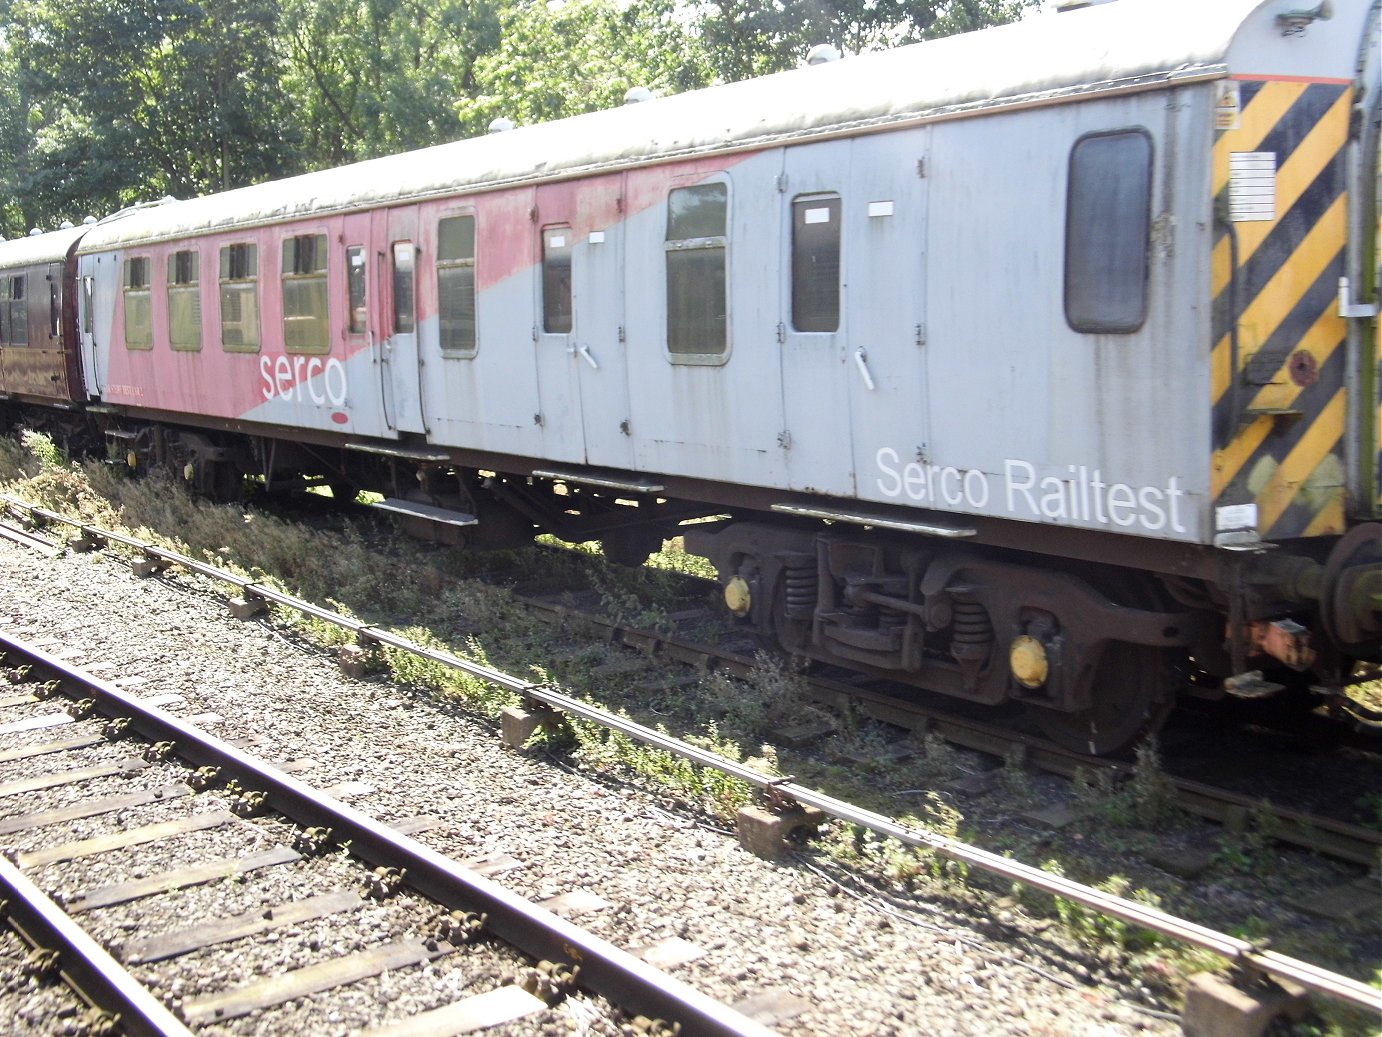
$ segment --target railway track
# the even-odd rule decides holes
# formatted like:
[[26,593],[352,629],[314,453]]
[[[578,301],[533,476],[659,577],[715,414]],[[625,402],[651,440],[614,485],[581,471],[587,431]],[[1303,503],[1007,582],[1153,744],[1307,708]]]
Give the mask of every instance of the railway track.
[[[460,1033],[530,1015],[578,986],[645,1020],[645,1032],[767,1035],[770,1030],[586,932],[561,915],[518,897],[485,876],[505,865],[488,857],[452,862],[411,838],[432,822],[426,817],[389,827],[293,777],[302,760],[272,765],[168,712],[14,638],[0,635],[5,668],[23,674],[24,687],[0,701],[0,763],[24,772],[0,784],[0,837],[8,860],[0,860],[0,883],[11,923],[92,1004],[109,1015],[86,1024],[93,1033],[115,1016],[128,1034],[177,1034],[272,1009],[296,998],[372,981],[387,971],[432,966],[442,989],[469,986],[458,971],[516,975],[514,979],[420,1015],[370,1029],[372,1036]],[[329,942],[290,969],[168,997],[179,985],[156,972],[158,963],[228,945],[224,976],[234,976],[247,939],[278,939],[285,929],[365,913],[382,938],[362,949],[337,954]],[[234,883],[266,871],[292,869],[291,886],[310,895],[193,919],[150,906],[153,900],[218,883],[212,901],[234,903]],[[101,946],[80,927],[87,911],[129,909],[126,934],[113,949]],[[63,865],[86,858],[116,859],[114,880],[74,889],[64,886]],[[66,790],[66,803],[36,811],[26,809],[25,796],[41,790]],[[129,969],[154,969],[156,996]],[[72,824],[86,822],[85,834],[74,839]],[[552,905],[566,914],[578,909],[574,903]],[[481,936],[487,937],[483,952],[470,946]],[[493,939],[514,951],[491,949]]]
[[[1135,767],[1127,762],[1073,753],[1036,735],[963,716],[954,711],[899,698],[885,687],[876,689],[860,683],[808,674],[802,680],[815,702],[839,711],[854,711],[918,737],[931,733],[958,747],[973,750],[1000,762],[1019,756],[1028,767],[1065,778],[1102,773],[1114,784],[1133,780]],[[1271,830],[1275,840],[1370,868],[1382,863],[1382,831],[1270,803],[1254,796],[1168,774],[1165,779],[1177,807],[1187,814],[1221,823],[1238,824],[1245,812],[1255,812]],[[639,654],[682,664],[696,671],[717,669],[746,679],[759,663],[751,656],[643,629],[633,629],[550,599],[530,596],[522,598],[528,606],[556,617],[575,618],[602,628],[610,639]]]
[[[445,653],[425,649],[383,631],[296,600],[273,590],[172,553],[114,534],[76,524],[80,540],[123,543],[140,553],[140,564],[154,568],[182,565],[234,585],[243,593],[239,601],[267,601],[298,609],[353,631],[364,645],[384,645],[409,651],[517,692],[536,710],[576,715],[605,724],[636,739],[683,756],[700,766],[718,768],[764,790],[765,796],[778,807],[804,807],[821,810],[909,845],[926,848],[1095,910],[1220,954],[1254,974],[1266,974],[1290,980],[1306,988],[1375,1012],[1382,1009],[1377,992],[1361,983],[1259,948],[1252,943],[1179,920],[1165,913],[1020,865],[923,830],[909,829],[796,785],[793,781],[767,778],[658,733],[601,712],[544,687],[523,681]],[[702,650],[670,640],[625,630],[620,636],[630,648],[704,666]],[[41,521],[66,521],[59,516],[32,509]],[[722,665],[749,665],[748,660],[724,660]],[[856,695],[859,689],[841,687],[837,693]]]
[[[1131,763],[1073,753],[1035,734],[969,717],[950,708],[898,696],[888,686],[807,674],[804,684],[817,703],[839,711],[851,711],[919,736],[929,734],[1000,761],[1019,757],[1032,769],[1066,778],[1103,774],[1111,784],[1127,783],[1135,774]],[[1164,779],[1177,807],[1188,815],[1238,827],[1250,813],[1274,840],[1370,869],[1382,866],[1382,831],[1267,801],[1263,797],[1169,774]],[[530,609],[561,619],[575,618],[603,629],[607,638],[639,656],[685,666],[693,674],[715,669],[743,679],[759,665],[753,656],[606,619],[589,609],[575,609],[545,595],[517,595]],[[216,578],[242,591],[241,606],[252,610],[270,601],[334,623],[334,614],[194,560],[109,531],[95,529],[12,497],[0,495],[12,514],[23,517],[32,525],[56,524],[76,529],[78,546],[120,543],[142,556],[140,562],[148,572],[174,564]],[[393,642],[348,619],[339,624],[355,631],[362,644],[372,647]],[[57,546],[29,528],[10,525],[11,531],[47,553]],[[1371,727],[1355,741],[1375,754],[1382,745],[1382,733]]]

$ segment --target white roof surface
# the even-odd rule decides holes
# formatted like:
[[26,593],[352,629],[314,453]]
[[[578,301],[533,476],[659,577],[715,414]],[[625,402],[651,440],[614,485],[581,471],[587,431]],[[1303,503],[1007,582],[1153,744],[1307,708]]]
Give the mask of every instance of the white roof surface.
[[85,252],[378,205],[686,157],[727,149],[737,150],[854,129],[875,128],[1070,95],[1134,88],[1142,84],[1250,73],[1349,77],[1370,0],[1335,0],[1331,21],[1314,23],[1305,37],[1285,39],[1275,23],[1276,14],[1309,6],[1302,0],[1120,0],[1072,12],[1030,17],[1018,23],[472,139],[134,212],[92,228],[81,246]]
[[0,242],[0,268],[15,268],[39,263],[64,261],[73,243],[88,227],[80,226]]

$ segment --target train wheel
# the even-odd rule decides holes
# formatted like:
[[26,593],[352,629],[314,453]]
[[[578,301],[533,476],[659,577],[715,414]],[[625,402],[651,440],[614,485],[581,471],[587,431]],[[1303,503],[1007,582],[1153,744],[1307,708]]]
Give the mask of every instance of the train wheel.
[[1032,706],[1031,715],[1046,736],[1063,747],[1078,752],[1099,756],[1126,751],[1147,735],[1159,729],[1174,705],[1177,678],[1168,652],[1154,647],[1114,642],[1105,646],[1092,681],[1094,706],[1074,714]]

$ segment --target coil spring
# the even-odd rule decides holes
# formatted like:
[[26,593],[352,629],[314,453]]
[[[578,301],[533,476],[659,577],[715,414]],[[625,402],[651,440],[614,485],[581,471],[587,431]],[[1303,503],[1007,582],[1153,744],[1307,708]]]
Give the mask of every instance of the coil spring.
[[818,585],[814,565],[809,563],[788,565],[784,571],[786,610],[787,615],[791,617],[803,617],[813,615],[816,606]]
[[900,628],[906,625],[908,617],[904,612],[880,606],[878,617],[879,628],[892,629]]
[[955,601],[953,605],[953,641],[956,646],[988,647],[994,643],[994,632],[991,620],[987,611],[982,604],[975,602]]

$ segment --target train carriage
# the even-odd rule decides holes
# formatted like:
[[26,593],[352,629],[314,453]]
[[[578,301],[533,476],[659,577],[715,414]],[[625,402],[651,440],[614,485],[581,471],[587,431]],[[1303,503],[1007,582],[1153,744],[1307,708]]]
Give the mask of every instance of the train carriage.
[[76,298],[70,289],[75,263],[74,249],[85,228],[70,228],[5,243],[0,253],[0,399],[28,402],[63,408],[85,398],[75,343]]
[[1189,677],[1204,693],[1255,696],[1347,683],[1382,644],[1377,423],[1378,3],[1345,0],[1306,9],[1299,0],[1125,0],[198,199],[141,208],[88,229],[79,245],[85,391],[113,447],[169,464],[202,486],[230,493],[243,472],[380,490],[413,527],[444,539],[504,542],[542,530],[604,541],[612,556],[633,561],[675,531],[717,564],[730,608],[793,652],[991,704],[1020,700],[1061,741],[1096,752],[1114,751],[1155,725]]

